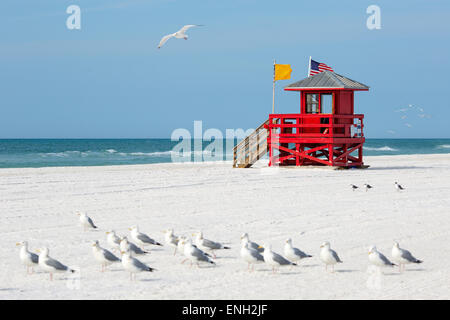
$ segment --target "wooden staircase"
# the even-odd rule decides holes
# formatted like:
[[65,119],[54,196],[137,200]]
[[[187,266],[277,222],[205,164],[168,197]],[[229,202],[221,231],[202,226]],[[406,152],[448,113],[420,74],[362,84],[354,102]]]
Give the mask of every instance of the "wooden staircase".
[[268,130],[264,127],[269,124],[269,119],[262,124],[253,132],[234,147],[233,152],[233,168],[249,168],[257,161],[268,152],[268,145],[267,141],[268,135]]

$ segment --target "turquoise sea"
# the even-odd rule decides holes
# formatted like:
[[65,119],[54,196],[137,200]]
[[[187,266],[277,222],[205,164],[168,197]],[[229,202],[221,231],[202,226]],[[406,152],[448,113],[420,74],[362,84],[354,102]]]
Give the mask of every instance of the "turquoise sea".
[[[162,163],[172,162],[172,148],[180,142],[167,139],[0,139],[0,168],[46,167],[53,166],[93,166]],[[450,153],[450,139],[367,139],[364,148],[364,155],[376,156],[385,155],[428,154],[445,153]],[[226,155],[230,156],[230,147],[234,142],[228,143],[228,152],[226,149],[227,141],[223,141],[224,151],[222,155],[211,158],[215,154],[205,151],[187,153],[187,157],[181,160],[186,161],[194,161],[194,156],[208,161],[215,160],[226,160]],[[203,150],[206,146],[212,142],[203,142]],[[194,142],[191,143],[193,149]]]

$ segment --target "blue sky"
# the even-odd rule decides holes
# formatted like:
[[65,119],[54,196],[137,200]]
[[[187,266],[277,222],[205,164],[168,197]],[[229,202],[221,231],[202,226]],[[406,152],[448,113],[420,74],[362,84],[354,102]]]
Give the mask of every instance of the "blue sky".
[[[273,58],[279,63],[292,64],[292,80],[278,81],[276,88],[276,111],[282,113],[298,112],[299,94],[282,91],[283,86],[306,77],[309,56],[333,67],[335,71],[371,86],[371,91],[355,93],[356,112],[365,114],[365,133],[367,138],[450,138],[450,101],[448,97],[450,66],[450,2],[433,0],[424,1],[282,1],[230,0],[226,1],[100,0],[1,0],[0,5],[0,138],[167,138],[176,127],[192,130],[194,120],[203,120],[203,128],[251,128],[260,124],[271,113]],[[172,39],[160,50],[156,49],[162,35],[174,32],[186,24],[203,24],[205,27],[190,29],[188,41]],[[66,8],[72,4],[81,6],[81,30],[67,30],[66,25]],[[381,9],[381,30],[366,29],[366,7],[376,3]],[[417,108],[406,113],[396,112],[411,105]]]

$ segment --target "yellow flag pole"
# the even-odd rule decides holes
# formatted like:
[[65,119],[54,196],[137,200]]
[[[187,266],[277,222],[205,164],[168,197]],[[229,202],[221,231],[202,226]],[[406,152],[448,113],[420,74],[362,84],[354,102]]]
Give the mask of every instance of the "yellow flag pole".
[[276,62],[274,58],[273,67],[273,100],[272,113],[274,113],[274,103],[275,97],[274,99],[275,91],[275,66]]

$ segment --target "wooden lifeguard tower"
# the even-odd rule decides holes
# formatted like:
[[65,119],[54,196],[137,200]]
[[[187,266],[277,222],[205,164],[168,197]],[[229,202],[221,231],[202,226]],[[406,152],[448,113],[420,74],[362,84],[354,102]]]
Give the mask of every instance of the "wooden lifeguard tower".
[[304,166],[308,165],[342,167],[344,168],[363,167],[363,145],[365,141],[363,130],[363,122],[364,114],[354,114],[354,91],[369,91],[368,86],[333,72],[325,71],[288,85],[283,89],[287,91],[296,91],[300,93],[300,114],[270,114],[269,119],[265,122],[249,136],[240,142],[234,149],[234,157],[233,166],[248,168],[269,151],[269,166]]

